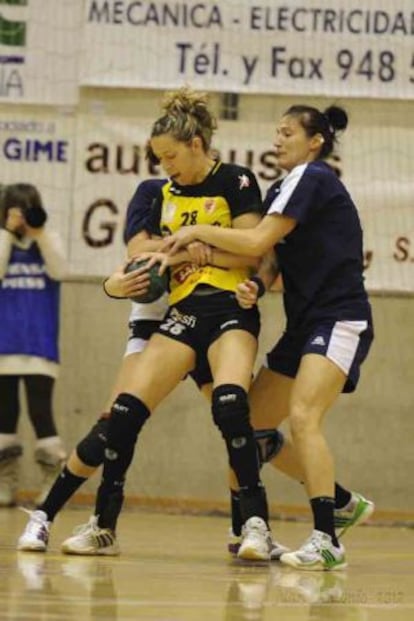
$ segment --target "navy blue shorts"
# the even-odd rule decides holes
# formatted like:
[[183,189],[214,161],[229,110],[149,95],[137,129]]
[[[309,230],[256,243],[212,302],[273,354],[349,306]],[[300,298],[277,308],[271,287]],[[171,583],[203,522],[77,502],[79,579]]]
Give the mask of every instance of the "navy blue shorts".
[[301,331],[286,331],[271,351],[267,354],[265,366],[271,370],[293,378],[296,377],[302,357],[306,354],[312,353],[321,355],[332,361],[348,376],[343,389],[344,393],[354,392],[360,376],[360,366],[368,354],[373,338],[373,329],[369,321],[365,320],[356,321],[350,320],[324,322],[316,325],[309,329]]

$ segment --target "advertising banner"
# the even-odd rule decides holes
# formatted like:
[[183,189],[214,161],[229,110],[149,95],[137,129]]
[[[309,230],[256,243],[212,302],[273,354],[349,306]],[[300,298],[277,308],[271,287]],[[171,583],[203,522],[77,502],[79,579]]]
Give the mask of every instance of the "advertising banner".
[[226,92],[291,94],[381,98],[414,98],[414,52],[412,44],[414,32],[414,9],[412,0],[350,0],[340,3],[331,0],[291,0],[287,3],[273,0],[227,0],[223,2],[188,0],[175,1],[86,0],[85,5],[81,70],[80,77],[82,85],[147,88],[175,88],[186,83],[209,90]]

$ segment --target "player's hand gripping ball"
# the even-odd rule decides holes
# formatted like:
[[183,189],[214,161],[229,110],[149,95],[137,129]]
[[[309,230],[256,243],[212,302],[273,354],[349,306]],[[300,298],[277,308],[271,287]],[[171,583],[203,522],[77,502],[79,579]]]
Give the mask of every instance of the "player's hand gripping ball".
[[[132,301],[145,304],[153,302],[160,298],[164,293],[168,291],[169,279],[167,272],[165,272],[161,275],[158,273],[159,269],[159,264],[157,263],[150,268],[149,273],[150,282],[149,287],[145,293],[130,298]],[[149,259],[138,259],[130,261],[125,269],[125,273],[128,273],[138,269],[146,265],[149,261]]]

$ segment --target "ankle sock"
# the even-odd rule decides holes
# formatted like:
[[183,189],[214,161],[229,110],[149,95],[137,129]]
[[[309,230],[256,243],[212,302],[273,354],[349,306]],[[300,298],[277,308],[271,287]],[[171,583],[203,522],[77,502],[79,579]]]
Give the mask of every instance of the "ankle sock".
[[335,502],[334,498],[322,496],[310,499],[314,520],[314,528],[327,534],[331,537],[334,546],[339,547],[339,543],[336,536],[334,526],[334,510]]
[[341,486],[337,483],[335,483],[335,509],[345,509],[352,499],[352,493]]

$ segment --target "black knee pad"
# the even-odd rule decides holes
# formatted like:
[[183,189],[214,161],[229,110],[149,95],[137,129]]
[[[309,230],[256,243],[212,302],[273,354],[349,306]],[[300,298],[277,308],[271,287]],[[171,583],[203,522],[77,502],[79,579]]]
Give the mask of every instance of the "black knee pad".
[[109,421],[109,417],[99,419],[89,432],[78,444],[76,448],[76,453],[81,461],[88,466],[97,467],[103,463],[104,459],[104,451],[106,447]]
[[115,530],[117,519],[123,503],[123,488],[125,481],[125,476],[133,456],[137,438],[140,431],[150,414],[149,410],[141,400],[127,393],[121,393],[114,402],[108,424],[107,444],[104,452],[105,456],[102,482],[98,492],[95,510],[99,518],[99,526]]
[[240,487],[256,487],[259,483],[259,459],[257,453],[257,448],[249,418],[249,406],[246,392],[242,387],[231,384],[218,386],[213,392],[212,407],[214,422],[220,430],[226,443],[230,466],[233,468],[239,483]]
[[120,393],[114,403],[111,410],[111,415],[108,421],[107,436],[107,445],[105,449],[105,457],[111,461],[117,459],[118,455],[122,453],[126,454],[133,450],[139,433],[150,414],[149,410],[141,400],[130,394],[126,393]]
[[254,435],[257,445],[261,465],[272,460],[280,451],[284,443],[284,435],[277,429],[265,429],[261,430],[255,430]]
[[212,410],[214,422],[221,432],[225,440],[237,438],[240,438],[252,432],[249,417],[249,406],[246,392],[242,387],[232,384],[224,384],[213,389],[212,400]]

